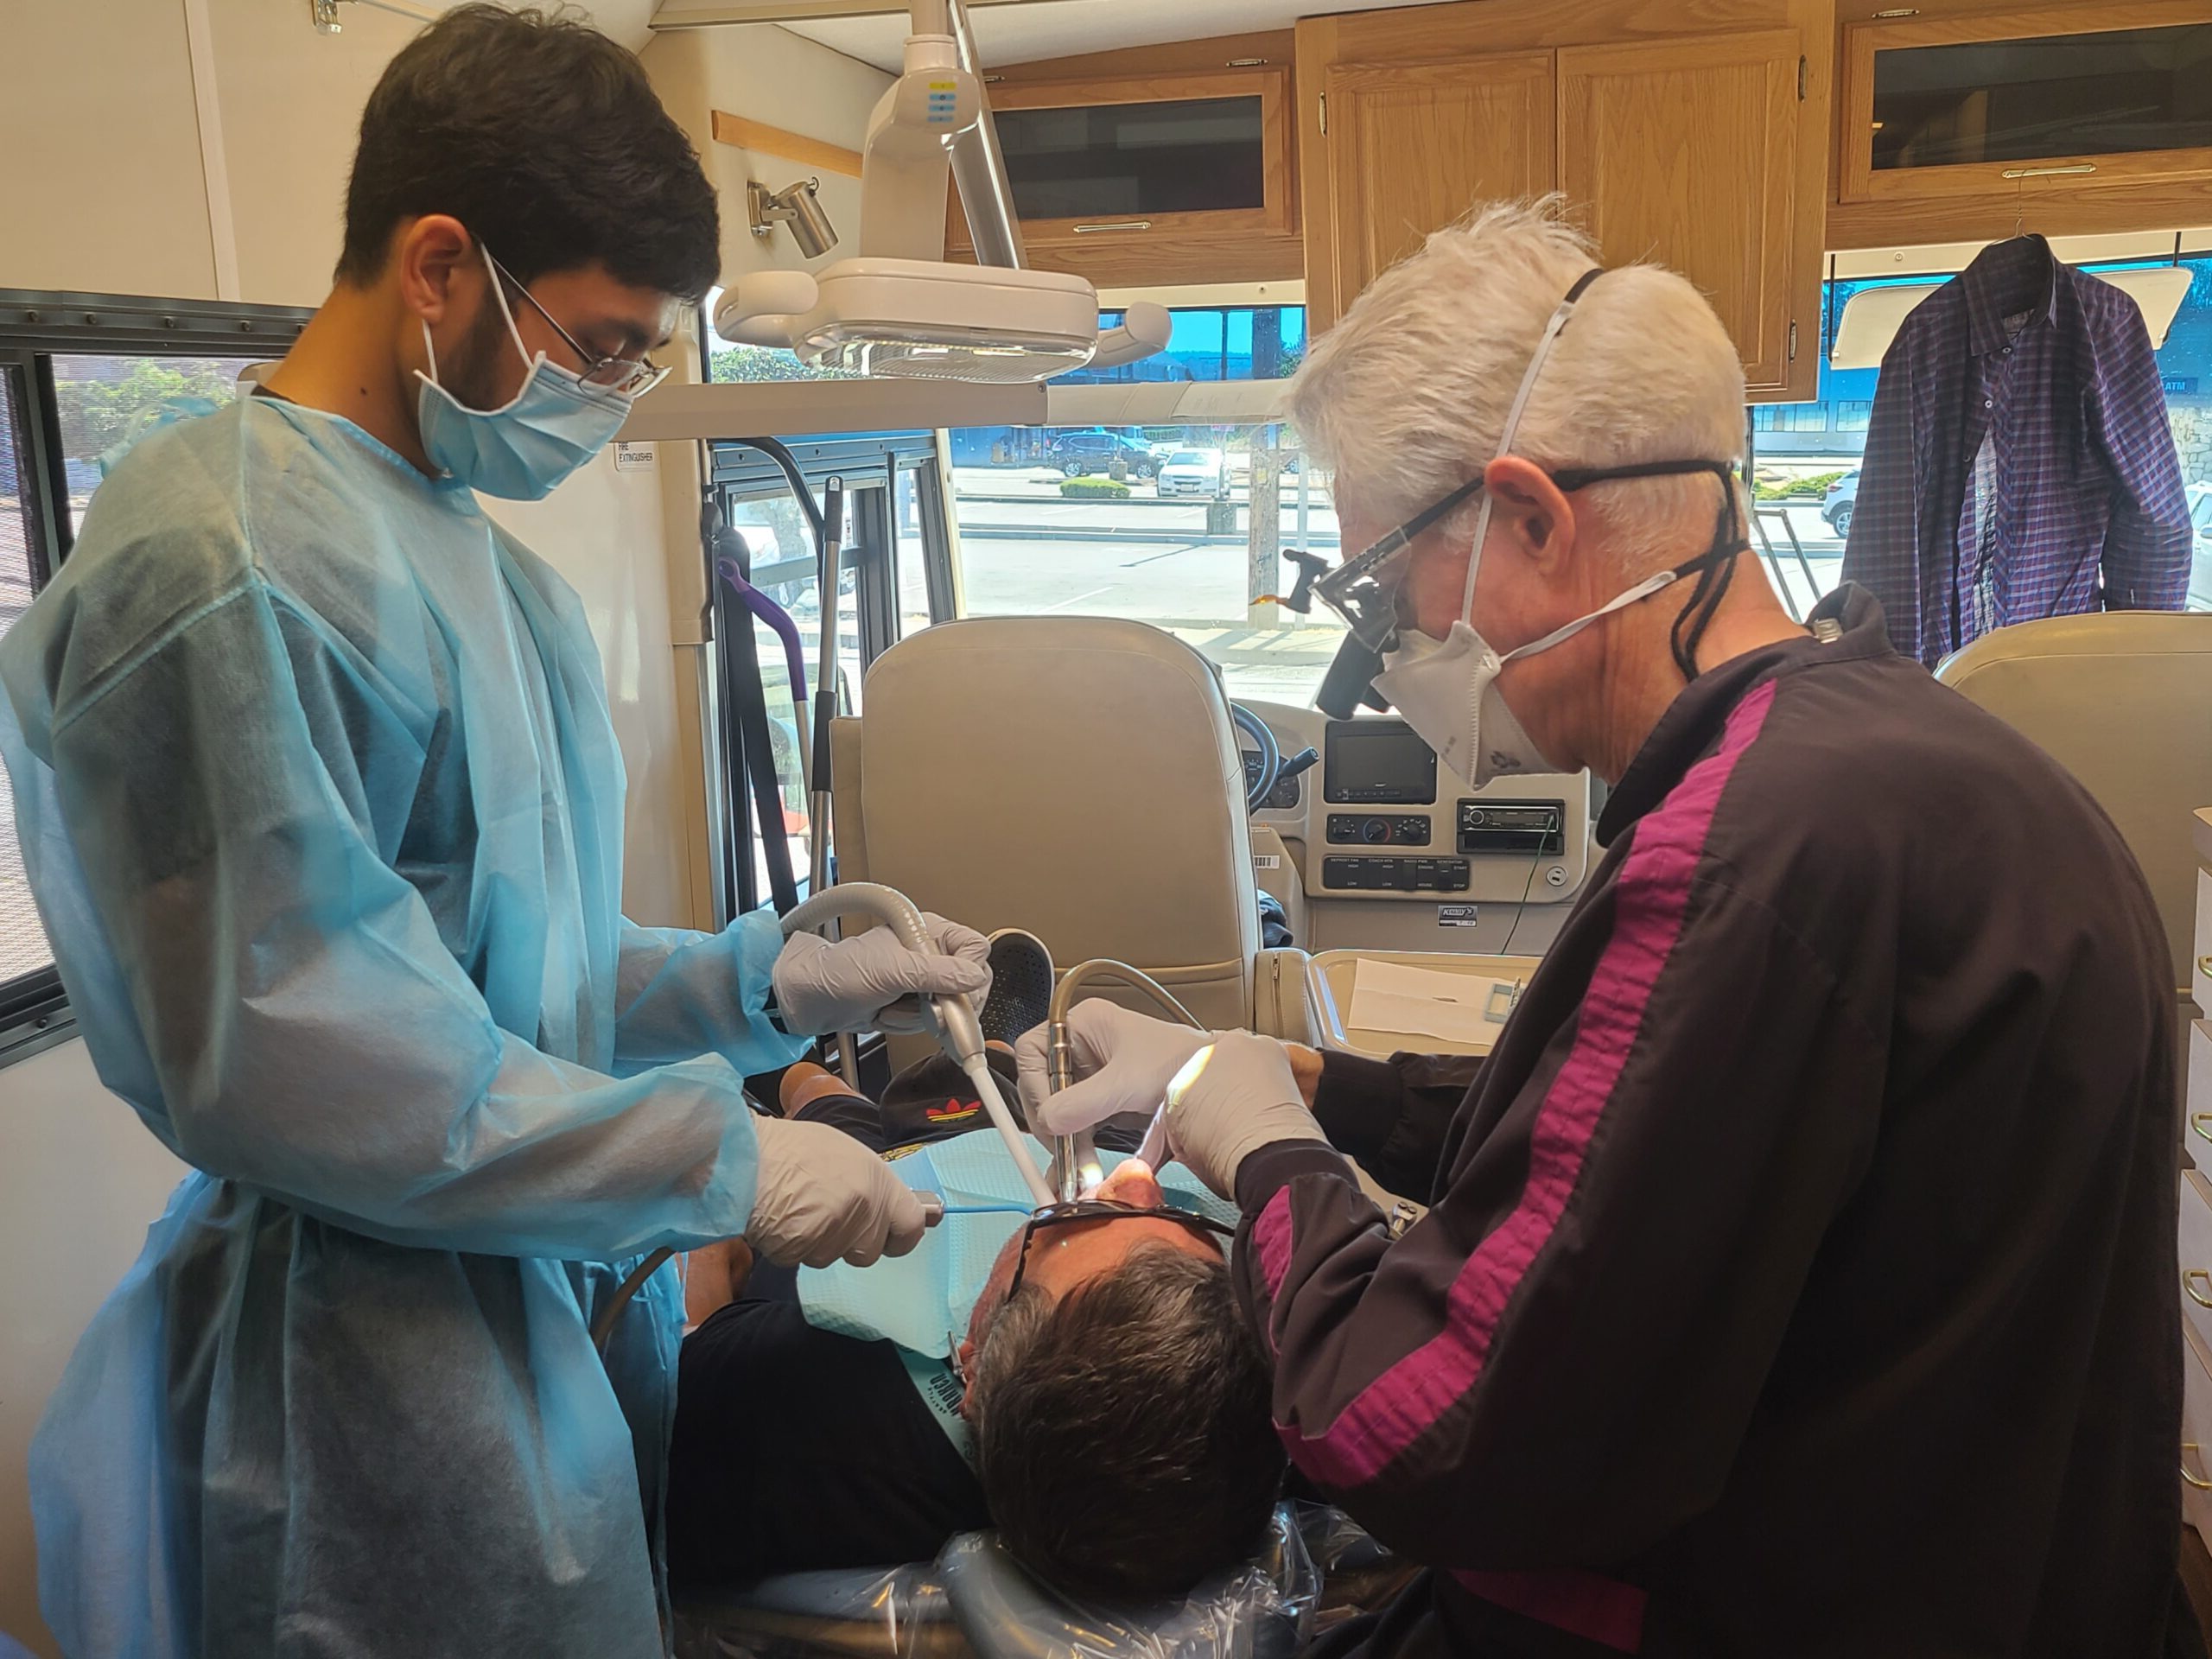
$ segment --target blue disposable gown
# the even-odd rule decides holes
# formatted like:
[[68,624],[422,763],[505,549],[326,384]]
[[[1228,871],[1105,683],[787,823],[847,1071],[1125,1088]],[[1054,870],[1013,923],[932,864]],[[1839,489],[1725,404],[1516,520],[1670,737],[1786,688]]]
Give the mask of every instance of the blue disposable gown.
[[30,1469],[44,1613],[73,1659],[482,1655],[651,1659],[663,1651],[657,1526],[682,1309],[671,1272],[646,1287],[601,1359],[587,1319],[639,1254],[741,1232],[753,1198],[755,1145],[740,1076],[785,1064],[798,1050],[762,1014],[778,931],[757,918],[717,936],[632,926],[620,913],[624,779],[594,645],[573,591],[481,515],[467,489],[431,481],[345,420],[257,397],[149,436],[98,491],[73,557],[0,645],[0,731],[31,877],[62,975],[100,1077],[194,1166],[78,1348],[36,1435]]

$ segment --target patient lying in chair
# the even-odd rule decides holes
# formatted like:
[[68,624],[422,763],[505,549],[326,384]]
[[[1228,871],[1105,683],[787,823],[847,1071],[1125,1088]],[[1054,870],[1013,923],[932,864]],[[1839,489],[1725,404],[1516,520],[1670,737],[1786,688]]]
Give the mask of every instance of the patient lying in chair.
[[[944,1358],[810,1325],[794,1272],[752,1263],[741,1243],[694,1255],[689,1283],[695,1328],[683,1343],[668,1505],[670,1565],[679,1590],[797,1571],[930,1560],[951,1534],[995,1524],[1018,1560],[1065,1593],[1123,1600],[1172,1596],[1253,1551],[1282,1483],[1284,1455],[1269,1423],[1269,1369],[1236,1311],[1218,1234],[1173,1210],[1166,1214],[1078,1214],[1025,1226],[1020,1214],[948,1215],[938,1230],[989,1226],[1008,1236]],[[932,1058],[895,1077],[880,1104],[861,1099],[819,1068],[798,1066],[784,1080],[785,1114],[830,1122],[888,1155],[959,1135],[964,1163],[1003,1160],[1009,1194],[1020,1191],[1013,1164],[956,1067]],[[1097,1197],[1141,1211],[1161,1210],[1165,1196],[1151,1171],[1133,1160],[1115,1166]],[[1011,1056],[995,1055],[1010,1098]]]

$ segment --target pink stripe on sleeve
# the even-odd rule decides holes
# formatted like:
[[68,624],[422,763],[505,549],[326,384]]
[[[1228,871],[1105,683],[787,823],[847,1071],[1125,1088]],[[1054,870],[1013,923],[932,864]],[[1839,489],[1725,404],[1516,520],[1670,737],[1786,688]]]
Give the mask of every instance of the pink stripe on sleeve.
[[1283,1435],[1294,1461],[1313,1478],[1341,1491],[1372,1479],[1470,1390],[1481,1373],[1510,1300],[1554,1232],[1581,1173],[1592,1139],[1641,1029],[1649,1002],[1680,935],[1696,868],[1724,790],[1738,760],[1761,731],[1776,692],[1771,681],[1751,692],[1729,715],[1718,751],[1694,767],[1657,809],[1641,820],[1616,884],[1614,928],[1584,996],[1573,1047],[1535,1114],[1525,1185],[1515,1210],[1472,1251],[1446,1294],[1442,1329],[1378,1376],[1319,1434],[1287,1429]]
[[1294,1243],[1287,1186],[1277,1189],[1254,1223],[1251,1239],[1270,1300],[1280,1293]]

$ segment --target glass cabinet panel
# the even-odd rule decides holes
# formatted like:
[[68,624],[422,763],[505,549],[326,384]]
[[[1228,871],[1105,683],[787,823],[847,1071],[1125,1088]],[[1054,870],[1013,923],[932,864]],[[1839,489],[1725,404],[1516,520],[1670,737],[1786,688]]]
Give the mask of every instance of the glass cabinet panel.
[[1024,220],[1099,219],[1265,207],[1266,156],[1263,99],[1255,95],[998,111],[995,118],[1017,212]]
[[1872,168],[1877,173],[1945,166],[2035,162],[2056,158],[2212,147],[2212,22],[1945,44],[1901,46],[1875,52]]

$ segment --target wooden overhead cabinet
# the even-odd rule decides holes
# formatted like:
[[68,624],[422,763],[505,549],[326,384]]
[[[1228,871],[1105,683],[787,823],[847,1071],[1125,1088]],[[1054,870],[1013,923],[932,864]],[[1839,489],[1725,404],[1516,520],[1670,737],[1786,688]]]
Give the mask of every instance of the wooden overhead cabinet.
[[[1559,188],[1583,213],[1607,265],[1652,259],[1682,270],[1704,291],[1739,347],[1749,387],[1784,390],[1790,385],[1797,204],[1795,199],[1801,52],[1796,30],[1775,30],[1630,46],[1562,48],[1558,54]],[[1822,209],[1816,197],[1803,210],[1817,219]]]
[[1477,3],[1309,19],[1298,26],[1300,130],[1309,323],[1326,328],[1380,272],[1481,200],[1563,194],[1570,217],[1592,232],[1608,264],[1651,260],[1678,269],[1706,293],[1740,349],[1751,393],[1767,402],[1815,394],[1834,9],[1824,0],[1707,0],[1704,32],[1683,33],[1679,10],[1663,29],[1650,22],[1660,9],[1627,0],[1562,8],[1543,0],[1480,0]]
[[1320,156],[1327,169],[1330,200],[1352,209],[1333,213],[1327,226],[1335,283],[1352,295],[1421,245],[1430,231],[1455,219],[1475,200],[1540,195],[1553,188],[1555,175],[1553,54],[1528,52],[1433,62],[1331,65],[1325,80],[1328,126]]
[[[1250,67],[1100,79],[1004,81],[988,88],[1031,264],[1080,275],[1103,287],[1295,278],[1300,262],[1287,67],[1262,62]],[[949,257],[973,259],[972,241],[956,191],[947,229]]]
[[2212,208],[2212,17],[2200,0],[2126,0],[1992,11],[1887,10],[1844,23],[1840,76],[1834,245],[2000,238],[2017,226],[2078,232],[2200,223]]

